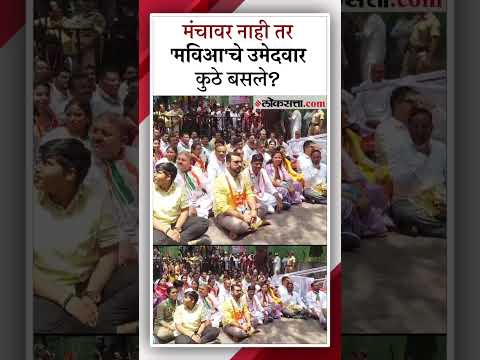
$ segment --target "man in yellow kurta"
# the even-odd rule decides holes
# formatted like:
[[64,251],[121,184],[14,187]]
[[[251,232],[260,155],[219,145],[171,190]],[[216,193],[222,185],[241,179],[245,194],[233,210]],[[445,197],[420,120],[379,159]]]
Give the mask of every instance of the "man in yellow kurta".
[[219,226],[227,231],[230,237],[234,240],[239,236],[258,229],[264,223],[262,219],[264,218],[266,212],[264,208],[257,206],[250,182],[248,178],[242,174],[242,157],[233,153],[228,153],[226,159],[227,171],[223,174],[215,179],[213,186],[213,209],[217,224]]
[[245,297],[242,296],[242,290],[241,286],[236,284],[231,287],[232,296],[225,300],[222,306],[222,317],[223,331],[228,335],[232,337],[234,341],[239,341],[254,334],[256,329],[252,326],[251,317]]

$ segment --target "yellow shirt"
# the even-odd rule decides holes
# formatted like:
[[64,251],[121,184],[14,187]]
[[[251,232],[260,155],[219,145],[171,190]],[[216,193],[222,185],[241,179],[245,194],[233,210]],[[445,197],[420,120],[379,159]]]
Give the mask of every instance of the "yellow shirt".
[[169,190],[165,192],[156,186],[153,195],[153,217],[159,221],[165,228],[165,232],[173,224],[176,222],[182,210],[188,208],[188,203],[187,194],[184,188],[178,186],[173,182]]
[[[173,320],[175,325],[180,325],[188,331],[187,336],[192,336],[200,327],[202,323],[207,320],[207,312],[204,306],[198,301],[191,311],[185,308],[185,305],[181,305],[177,307],[173,316]],[[173,335],[178,336],[181,334],[176,329]]]
[[244,297],[242,296],[239,304],[232,298],[225,301],[222,306],[222,324],[225,326],[231,324],[235,320],[241,324],[246,323],[246,316],[249,315],[249,309]]
[[[224,213],[230,209],[235,209],[236,207],[227,180],[227,175],[226,174],[216,178],[214,182],[213,189],[213,207],[214,215],[218,216]],[[244,192],[242,193],[247,200],[256,198],[252,190],[249,178],[242,173],[239,176],[240,181],[232,181],[232,178],[230,178],[230,184],[234,192],[237,188]]]
[[41,192],[36,192],[33,221],[34,231],[33,245],[34,267],[54,282],[75,291],[75,285],[88,280],[100,258],[99,249],[106,248],[118,243],[121,235],[120,230],[116,224],[110,196],[98,188],[82,185],[67,208],[61,207],[53,203],[47,195]]

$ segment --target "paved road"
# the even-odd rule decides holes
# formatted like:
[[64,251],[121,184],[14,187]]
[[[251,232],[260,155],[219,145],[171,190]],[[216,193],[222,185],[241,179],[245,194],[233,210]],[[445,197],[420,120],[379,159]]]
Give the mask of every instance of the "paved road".
[[[282,318],[271,323],[260,326],[257,328],[261,331],[241,343],[252,344],[325,344],[327,339],[327,332],[322,328],[317,320],[309,319],[307,320]],[[218,339],[224,344],[234,342],[222,331],[221,331]]]
[[386,238],[375,238],[363,240],[361,248],[354,252],[342,254],[343,331],[347,333],[446,333],[446,311],[447,307],[446,296],[447,283],[446,274],[446,239],[419,237],[415,238],[395,233],[389,233]]
[[[264,227],[258,231],[233,241],[213,223],[213,219],[210,219],[210,226],[207,233],[212,241],[212,245],[313,245],[326,245],[327,241],[327,207],[324,205],[316,205],[305,203],[292,207],[289,211],[285,211],[278,214],[269,215],[268,219],[272,224]],[[156,236],[156,230],[154,230],[154,236]]]
[[[317,320],[310,319],[306,320],[298,319],[288,319],[283,317],[271,323],[259,326],[257,328],[259,332],[239,343],[239,345],[248,344],[325,344],[327,340],[327,332],[322,328]],[[221,344],[234,344],[235,342],[221,330],[218,339]],[[173,340],[170,344],[174,344]]]

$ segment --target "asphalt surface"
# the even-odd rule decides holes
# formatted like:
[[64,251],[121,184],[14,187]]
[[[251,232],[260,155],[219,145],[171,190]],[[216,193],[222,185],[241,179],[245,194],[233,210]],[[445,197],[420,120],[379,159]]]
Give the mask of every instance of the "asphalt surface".
[[447,293],[447,270],[446,239],[419,237],[411,237],[395,233],[388,233],[385,238],[377,238],[363,239],[361,247],[355,251],[342,253],[342,317],[344,333],[446,333]]
[[[261,227],[258,231],[246,235],[236,240],[231,240],[226,233],[216,226],[212,218],[210,220],[210,225],[207,234],[212,242],[212,245],[327,245],[327,206],[323,205],[315,205],[307,203],[303,203],[292,207],[289,211],[268,215],[267,220],[272,224]],[[157,236],[157,230],[154,230],[154,237]]]

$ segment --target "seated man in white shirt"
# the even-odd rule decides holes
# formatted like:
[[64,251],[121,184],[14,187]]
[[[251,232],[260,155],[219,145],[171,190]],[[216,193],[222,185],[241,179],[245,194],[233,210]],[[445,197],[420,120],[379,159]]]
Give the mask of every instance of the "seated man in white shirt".
[[257,153],[256,148],[256,140],[254,135],[250,135],[247,141],[247,142],[243,148],[244,156],[244,160],[249,161],[250,161],[253,155]]
[[198,288],[199,298],[199,302],[202,303],[207,313],[207,318],[211,323],[212,326],[219,329],[222,316],[219,305],[218,301],[212,293],[209,293],[207,284],[200,284]]
[[384,121],[376,128],[375,137],[375,150],[377,163],[388,166],[391,175],[395,176],[403,171],[416,161],[417,156],[417,152],[413,144],[408,131],[408,121],[418,99],[418,92],[412,88],[407,86],[401,86],[393,90],[390,98],[390,102],[392,117]]
[[312,165],[313,166],[307,167],[303,170],[305,185],[304,190],[304,194],[306,201],[311,202],[315,204],[327,204],[327,168],[325,164],[321,163],[321,151],[315,148],[310,154]]
[[220,289],[218,297],[219,308],[221,308],[222,304],[231,297],[231,287],[232,283],[230,279],[224,279],[223,284],[224,285],[220,287]]
[[210,211],[213,203],[210,191],[210,186],[207,177],[202,173],[201,169],[195,166],[192,166],[192,156],[190,152],[185,151],[178,154],[177,162],[178,173],[176,181],[185,188],[188,196],[189,208],[189,216],[197,216],[208,219]]
[[325,293],[321,289],[321,280],[315,280],[311,285],[311,290],[307,294],[306,298],[307,306],[311,314],[311,316],[319,320],[322,327],[326,330],[327,324],[327,297]]
[[312,152],[316,147],[315,146],[315,142],[311,140],[306,140],[303,144],[303,151],[298,157],[298,168],[299,172],[303,173],[307,170],[313,166],[310,156]]
[[290,280],[287,285],[287,293],[283,296],[281,298],[283,305],[282,313],[285,317],[292,318],[296,318],[307,319],[307,317],[310,313],[307,307],[302,300],[299,294],[294,291],[294,283]]
[[[278,288],[278,293],[280,297],[281,298],[282,298],[287,295],[288,291],[287,290],[287,286],[290,281],[290,278],[287,276],[283,276],[281,279],[281,284]],[[285,262],[284,268],[285,268],[288,261],[288,259],[285,255],[284,260],[285,258],[284,264]]]
[[390,98],[391,88],[383,84],[385,72],[385,64],[372,64],[370,68],[370,79],[361,84],[361,89],[357,94],[352,106],[352,114],[354,114],[355,121],[358,125],[367,130],[374,131],[378,125],[390,115],[389,100]]
[[219,176],[225,173],[226,169],[226,154],[227,152],[226,147],[223,141],[220,141],[215,144],[215,151],[210,154],[209,163],[207,169],[209,184],[213,184],[213,181]]
[[192,245],[209,242],[208,237],[202,237],[208,229],[209,224],[207,219],[196,216],[189,216],[189,205],[186,191],[182,187],[177,185],[174,180],[177,174],[177,169],[172,163],[163,163],[156,166],[157,171],[154,176],[155,188],[153,195],[153,228],[159,231],[158,238],[154,238],[154,244],[158,245],[167,243],[171,243],[175,244],[184,243]]
[[252,324],[255,327],[264,323],[265,317],[265,311],[261,303],[256,294],[256,285],[251,285],[247,287],[246,301],[247,305],[250,312]]
[[416,164],[403,173],[393,177],[394,183],[394,192],[392,208],[394,219],[400,231],[412,235],[419,235],[446,238],[446,149],[444,144],[431,139],[433,129],[432,114],[428,109],[415,109],[408,122],[408,130],[412,141],[418,153],[419,158]]

